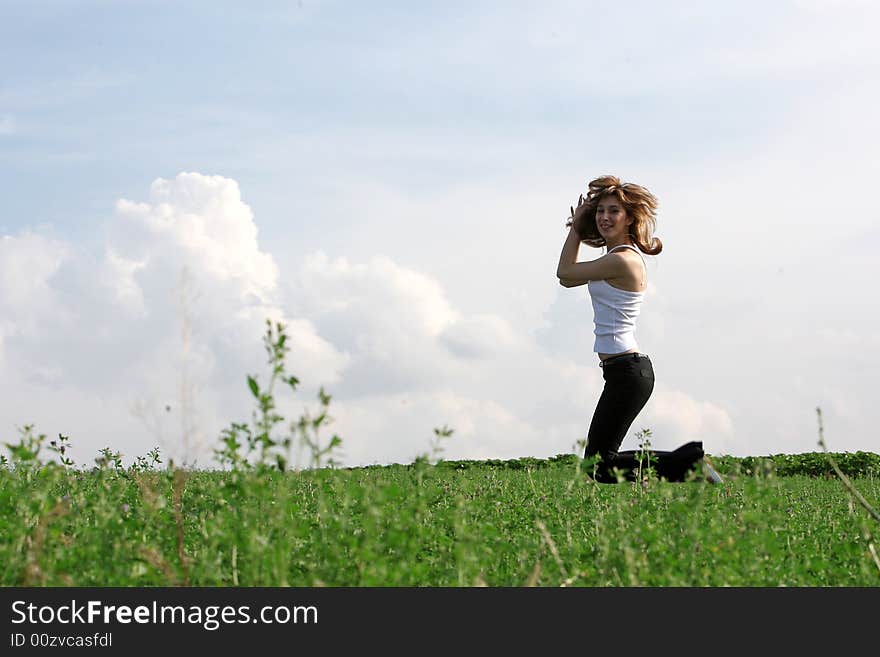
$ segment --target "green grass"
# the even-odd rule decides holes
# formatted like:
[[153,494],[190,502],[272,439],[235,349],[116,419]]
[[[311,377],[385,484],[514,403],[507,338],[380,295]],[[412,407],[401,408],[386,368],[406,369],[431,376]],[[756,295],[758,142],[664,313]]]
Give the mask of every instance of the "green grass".
[[319,440],[319,428],[329,422],[329,396],[321,391],[322,412],[291,425],[312,455],[309,469],[289,469],[294,436],[275,437],[273,382],[279,377],[295,389],[296,377],[283,377],[284,334],[279,324],[278,337],[266,336],[274,375],[264,391],[250,375],[247,383],[263,414],[251,426],[234,422],[218,441],[218,470],[156,469],[161,460],[157,450],[125,467],[119,455],[105,447],[91,468],[74,466],[64,436],[48,444],[56,460],[41,457],[46,437],[26,426],[0,467],[0,585],[7,586],[731,586],[880,586],[875,506],[880,498],[880,455],[863,452],[833,455],[869,508],[865,508],[834,472],[825,453],[742,458],[713,456],[726,481],[720,486],[697,480],[676,484],[649,478],[645,483],[597,484],[585,475],[582,460],[574,455],[504,461],[438,461],[441,439],[450,437],[452,429],[436,429],[430,453],[407,465],[337,468],[332,458],[342,439]]
[[[429,464],[295,472],[141,471],[110,468],[83,472],[57,468],[0,472],[0,582],[4,585],[94,586],[230,585],[251,586],[520,586],[528,583],[550,586],[880,586],[880,569],[870,554],[869,543],[876,543],[877,525],[835,479],[804,476],[740,476],[717,487],[703,482],[602,485],[589,481],[569,459],[558,459],[533,469],[473,463],[467,469]],[[880,500],[880,479],[865,476],[853,482],[866,499]],[[174,489],[180,490],[180,533]]]

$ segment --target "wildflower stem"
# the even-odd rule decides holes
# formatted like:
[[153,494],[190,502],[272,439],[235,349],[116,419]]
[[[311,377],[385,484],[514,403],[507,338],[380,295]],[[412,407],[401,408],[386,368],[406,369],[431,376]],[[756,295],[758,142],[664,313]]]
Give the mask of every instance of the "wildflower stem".
[[828,451],[824,439],[824,430],[823,426],[821,408],[817,407],[816,412],[817,410],[819,429],[819,444],[822,448],[833,469],[850,492],[856,499],[872,516],[878,522],[880,522],[880,515],[864,498],[840,469],[835,461]]

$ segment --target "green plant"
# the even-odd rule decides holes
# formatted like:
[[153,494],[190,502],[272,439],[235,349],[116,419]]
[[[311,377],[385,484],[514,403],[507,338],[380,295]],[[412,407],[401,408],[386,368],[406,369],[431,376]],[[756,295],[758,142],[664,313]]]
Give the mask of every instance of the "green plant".
[[656,470],[651,461],[652,453],[650,449],[652,433],[650,429],[644,428],[636,434],[639,449],[635,455],[638,461],[637,480],[644,488],[650,480],[656,479]]
[[[266,319],[267,330],[263,340],[269,358],[268,363],[272,367],[269,385],[262,390],[255,375],[247,375],[248,388],[257,402],[259,408],[252,413],[253,426],[232,422],[230,427],[222,431],[220,439],[221,447],[213,451],[220,465],[235,470],[243,470],[256,466],[261,468],[272,467],[280,471],[288,470],[291,449],[294,445],[293,433],[279,437],[273,435],[273,428],[285,419],[275,411],[274,388],[278,380],[288,385],[295,392],[300,380],[294,376],[287,376],[285,370],[285,358],[289,348],[284,325],[277,321],[274,330],[271,321]],[[342,444],[341,438],[335,434],[323,445],[319,435],[321,426],[332,422],[327,409],[332,398],[321,387],[319,391],[320,413],[313,418],[307,409],[298,421],[291,423],[290,430],[298,432],[302,445],[310,450],[310,463],[311,467],[336,466],[335,452]],[[239,440],[243,435],[244,443]]]
[[95,459],[96,466],[101,469],[109,468],[112,465],[115,470],[122,470],[123,467],[121,455],[118,451],[114,453],[109,447],[105,447],[99,450],[100,456]]

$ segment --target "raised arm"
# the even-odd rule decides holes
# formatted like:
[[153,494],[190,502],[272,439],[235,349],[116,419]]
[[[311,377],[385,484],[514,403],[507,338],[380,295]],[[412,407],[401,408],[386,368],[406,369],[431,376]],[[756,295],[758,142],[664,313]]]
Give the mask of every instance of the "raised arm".
[[587,284],[589,281],[585,279],[584,280],[570,279],[560,279],[559,281],[561,285],[567,288],[575,287]]
[[572,227],[563,247],[557,270],[557,275],[561,284],[567,287],[572,287],[582,285],[592,280],[601,280],[625,276],[628,272],[626,259],[623,255],[617,252],[604,255],[594,260],[583,262],[576,261],[578,251],[579,237]]

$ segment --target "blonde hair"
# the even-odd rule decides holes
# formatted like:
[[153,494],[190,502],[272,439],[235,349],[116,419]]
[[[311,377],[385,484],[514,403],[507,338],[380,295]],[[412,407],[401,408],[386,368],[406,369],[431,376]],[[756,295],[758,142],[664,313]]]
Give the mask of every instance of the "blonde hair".
[[[656,225],[656,212],[658,205],[657,198],[645,188],[633,183],[621,183],[618,177],[607,175],[592,180],[589,184],[589,190],[585,201],[588,206],[586,215],[580,226],[580,240],[593,247],[606,246],[605,239],[600,235],[596,223],[596,211],[599,201],[606,196],[615,196],[623,206],[628,218],[632,218],[633,222],[629,228],[629,236],[637,247],[644,253],[651,255],[658,255],[662,249],[662,241],[653,235]],[[573,220],[569,219],[565,226],[571,226]]]

